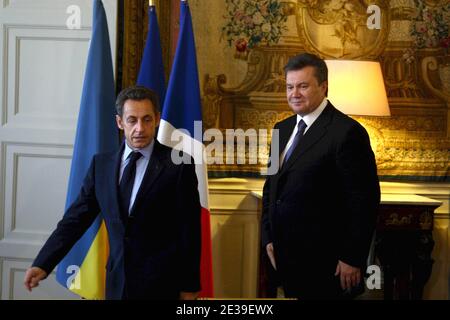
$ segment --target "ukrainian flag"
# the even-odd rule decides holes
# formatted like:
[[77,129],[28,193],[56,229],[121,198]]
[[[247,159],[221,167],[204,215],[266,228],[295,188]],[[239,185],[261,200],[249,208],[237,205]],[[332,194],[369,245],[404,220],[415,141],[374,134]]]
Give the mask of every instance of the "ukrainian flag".
[[[94,154],[98,153],[118,150],[119,146],[118,132],[115,121],[115,93],[113,69],[106,14],[101,0],[93,0],[93,19],[92,34],[84,82],[76,135],[66,203],[66,209],[72,204],[77,197],[81,189],[82,183]],[[66,288],[86,299],[105,299],[105,291],[106,263],[109,253],[108,238],[105,224],[99,215],[92,225],[59,264],[57,270],[57,281]]]

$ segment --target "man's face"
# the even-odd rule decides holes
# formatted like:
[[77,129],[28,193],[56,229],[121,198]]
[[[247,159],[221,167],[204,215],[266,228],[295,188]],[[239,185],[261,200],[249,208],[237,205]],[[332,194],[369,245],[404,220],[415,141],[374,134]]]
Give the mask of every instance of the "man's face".
[[128,146],[134,148],[143,148],[149,145],[152,141],[155,135],[156,128],[159,124],[160,120],[160,113],[155,113],[153,104],[148,100],[132,100],[130,99],[125,102],[123,109],[123,117],[116,115],[116,121],[119,128],[124,131],[125,136]]
[[286,77],[286,90],[288,103],[293,112],[302,116],[306,115],[314,111],[318,107],[325,97],[327,88],[327,83],[325,80],[320,86],[317,79],[315,76],[315,68],[311,66],[307,66],[300,70],[288,71]]

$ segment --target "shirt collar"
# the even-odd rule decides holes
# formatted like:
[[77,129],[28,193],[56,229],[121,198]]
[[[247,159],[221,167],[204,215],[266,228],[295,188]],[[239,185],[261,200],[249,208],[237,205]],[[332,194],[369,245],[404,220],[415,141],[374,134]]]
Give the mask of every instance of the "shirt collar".
[[122,161],[125,161],[128,157],[131,152],[135,151],[139,151],[142,155],[142,156],[148,160],[149,160],[153,151],[155,143],[155,142],[154,138],[151,143],[145,147],[143,148],[134,148],[134,149],[128,146],[128,145],[125,141],[125,147],[122,158]]
[[308,129],[314,122],[318,118],[325,108],[327,106],[328,102],[327,98],[325,97],[324,99],[318,107],[312,112],[302,117],[299,115],[297,115],[297,126],[301,119],[302,120],[306,123]]

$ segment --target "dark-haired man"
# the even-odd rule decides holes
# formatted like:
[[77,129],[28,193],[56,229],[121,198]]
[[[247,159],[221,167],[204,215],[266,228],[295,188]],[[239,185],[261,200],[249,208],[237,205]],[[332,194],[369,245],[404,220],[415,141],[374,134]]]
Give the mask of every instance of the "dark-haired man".
[[374,229],[380,196],[380,192],[375,161],[367,132],[359,123],[337,110],[326,98],[328,70],[324,61],[315,55],[304,53],[291,58],[285,67],[286,79],[286,90],[288,103],[295,115],[276,124],[274,129],[279,129],[279,154],[272,154],[271,159],[277,156],[281,167],[277,174],[268,177],[265,183],[263,195],[262,244],[279,276],[286,296],[302,299],[342,299],[362,284],[365,266]]
[[93,222],[100,212],[105,221],[109,236],[110,254],[106,268],[106,299],[195,299],[200,289],[200,205],[194,165],[182,164],[176,165],[171,160],[171,149],[155,141],[155,132],[160,120],[158,97],[154,92],[143,87],[132,87],[121,91],[116,102],[117,114],[116,118],[118,127],[124,132],[125,140],[119,152],[95,155],[77,199],[69,208],[25,275],[24,284],[29,291],[49,274]]

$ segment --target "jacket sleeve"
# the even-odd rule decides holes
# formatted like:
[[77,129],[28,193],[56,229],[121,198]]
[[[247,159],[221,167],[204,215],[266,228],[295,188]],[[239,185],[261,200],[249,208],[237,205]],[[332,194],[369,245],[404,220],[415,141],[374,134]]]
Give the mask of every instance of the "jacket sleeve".
[[67,254],[73,246],[91,225],[97,216],[100,210],[95,194],[95,158],[94,156],[87,174],[84,179],[82,187],[78,196],[72,205],[68,208],[63,217],[38,254],[32,265],[44,269],[49,275],[55,267]]
[[271,223],[269,214],[270,200],[270,176],[268,176],[264,184],[263,191],[263,197],[262,201],[263,203],[261,219],[261,245],[264,250],[267,245],[273,241],[272,238]]
[[181,283],[180,290],[187,292],[195,292],[200,291],[200,266],[201,244],[201,208],[198,190],[198,183],[194,164],[182,164],[178,182],[178,190],[176,190],[178,210],[180,219],[180,225],[179,244],[181,257],[180,274]]
[[364,267],[367,259],[376,221],[380,199],[380,190],[375,159],[374,154],[371,148],[369,137],[365,129],[356,122],[346,133],[337,149],[336,158],[336,163],[341,184],[343,188],[344,200],[343,198],[344,208],[344,229],[339,240],[339,259],[348,264],[359,267]]
[[[268,175],[265,181],[263,189],[262,209],[261,220],[261,244],[264,251],[268,243],[273,242],[272,234],[272,230],[270,218],[270,212],[271,200],[270,198],[271,192],[270,188],[272,176]],[[269,155],[269,160],[268,167],[271,167],[272,160],[272,156],[279,156],[277,155],[272,155],[272,150],[270,150]],[[278,130],[278,124],[274,125],[274,130]],[[279,144],[279,141],[274,142]]]

